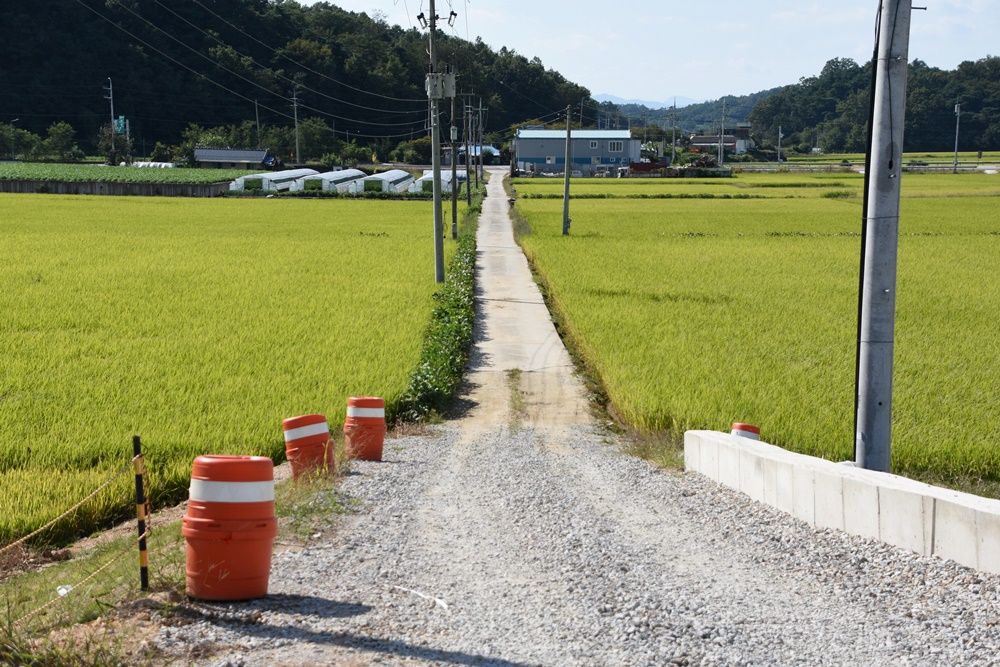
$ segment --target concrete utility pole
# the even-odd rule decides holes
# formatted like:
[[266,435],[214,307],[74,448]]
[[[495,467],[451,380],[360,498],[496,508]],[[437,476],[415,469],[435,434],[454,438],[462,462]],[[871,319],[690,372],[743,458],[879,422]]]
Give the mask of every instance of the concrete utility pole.
[[781,157],[781,140],[783,136],[782,128],[779,124],[778,134],[777,153],[777,163],[780,169]]
[[479,101],[478,139],[479,150],[478,163],[478,172],[485,181],[484,166],[484,153],[483,149],[484,133],[482,98],[480,96]]
[[563,222],[562,235],[569,235],[570,226],[571,220],[569,216],[570,178],[572,156],[571,141],[571,119],[570,106],[566,107],[566,128],[565,151],[564,176],[564,193]]
[[718,161],[720,166],[724,163],[724,143],[725,131],[726,109],[726,101],[723,97],[722,109],[721,132],[719,140],[719,157]]
[[15,134],[14,123],[18,122],[20,118],[16,118],[10,121],[10,135],[11,157],[12,160],[16,160],[15,153]]
[[891,467],[891,416],[899,213],[908,47],[911,9],[911,0],[886,0],[882,6],[879,27],[879,41],[872,123],[871,168],[866,174],[869,190],[865,245],[858,368],[859,374],[855,443],[857,466],[867,469],[889,472]]
[[452,214],[452,239],[457,239],[458,234],[457,215],[457,198],[458,194],[457,187],[457,148],[458,132],[455,122],[455,97],[451,97],[451,118],[450,135],[451,157],[451,192]]
[[959,127],[961,108],[961,104],[957,103],[955,106],[956,126],[955,135],[954,161],[953,168],[953,173],[957,173],[958,165],[958,151],[959,131]]
[[[434,90],[432,85],[428,85],[428,90],[431,106],[432,136],[433,201],[434,220],[435,275],[437,284],[445,282],[443,235],[442,202],[441,197],[440,124],[438,101],[439,92]],[[431,78],[436,72],[436,59],[435,36],[437,20],[435,5],[435,0],[429,0],[429,36],[430,74]]]
[[293,91],[293,111],[295,126],[295,134],[296,148],[295,152],[296,164],[301,164],[301,157],[299,139],[299,132],[297,112],[298,101],[297,100],[297,91]]
[[471,118],[469,112],[469,106],[463,103],[464,136],[465,144],[465,157],[466,179],[467,206],[471,206],[471,195],[472,179],[470,171],[471,167],[471,163],[469,137],[471,133]]
[[672,151],[671,166],[674,166],[676,161],[676,97],[674,97],[673,110],[671,115],[672,137]]
[[257,132],[257,147],[259,150],[261,145],[260,136],[261,132],[260,128],[259,111],[258,102],[255,98],[255,112]]
[[107,89],[108,95],[104,97],[110,101],[110,111],[111,129],[112,139],[114,135],[115,116],[114,112],[113,95],[113,88],[112,79],[108,76],[108,81],[109,83]]

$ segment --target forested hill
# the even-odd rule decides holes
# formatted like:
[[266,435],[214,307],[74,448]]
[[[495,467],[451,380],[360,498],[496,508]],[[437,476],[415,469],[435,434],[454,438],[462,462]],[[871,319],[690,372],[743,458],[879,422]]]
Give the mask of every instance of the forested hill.
[[[341,139],[349,137],[366,144],[377,138],[388,144],[426,135],[427,105],[423,82],[428,68],[427,32],[389,25],[381,17],[346,11],[323,2],[308,8],[288,0],[58,0],[18,2],[0,1],[0,124],[18,118],[17,127],[40,134],[58,120],[71,123],[81,146],[90,147],[111,115],[107,87],[111,78],[115,116],[127,116],[136,144],[177,143],[190,123],[206,127],[260,122],[263,127],[291,126],[293,119],[293,97],[298,100],[298,119],[321,119]],[[459,89],[488,108],[487,129],[497,131],[529,118],[554,118],[568,106],[594,108],[589,92],[541,64],[505,49],[496,52],[480,41],[468,42],[442,30],[438,50],[439,70],[450,64],[459,72]],[[451,104],[443,107],[446,123]]]
[[[783,133],[785,145],[806,148],[817,145],[827,152],[857,152],[865,149],[871,73],[869,62],[862,66],[849,59],[835,59],[828,62],[819,75],[804,79],[759,102],[749,116],[753,133],[759,144],[775,144],[779,125]],[[961,103],[959,150],[967,151],[1000,149],[1000,57],[988,56],[980,60],[963,62],[953,71],[940,70],[918,60],[913,61],[908,67],[904,151],[947,151],[955,148],[955,104]]]

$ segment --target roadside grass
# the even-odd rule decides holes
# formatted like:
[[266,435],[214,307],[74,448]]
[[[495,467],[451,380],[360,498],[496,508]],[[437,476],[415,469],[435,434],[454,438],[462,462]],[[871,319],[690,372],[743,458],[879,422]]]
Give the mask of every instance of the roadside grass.
[[527,411],[526,394],[522,388],[522,369],[518,368],[512,368],[507,370],[506,375],[510,395],[509,400],[511,415],[510,427],[512,431],[517,432],[522,428],[524,419],[527,415]]

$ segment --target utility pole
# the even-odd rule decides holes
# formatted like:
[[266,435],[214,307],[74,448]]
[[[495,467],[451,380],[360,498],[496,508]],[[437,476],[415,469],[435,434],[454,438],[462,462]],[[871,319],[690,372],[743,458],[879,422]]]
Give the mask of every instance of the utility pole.
[[458,234],[457,215],[457,150],[458,130],[455,124],[455,96],[451,97],[451,118],[450,135],[451,157],[451,192],[452,214],[452,240],[457,239]]
[[10,135],[11,157],[12,160],[16,160],[15,151],[15,134],[14,123],[18,122],[20,118],[14,118],[10,123]]
[[293,91],[293,110],[295,126],[295,137],[296,145],[295,156],[297,165],[301,165],[301,157],[299,139],[299,132],[297,112],[298,101],[297,100],[297,89]]
[[472,179],[470,171],[471,165],[469,138],[471,131],[471,116],[469,112],[469,107],[463,101],[463,113],[464,129],[465,151],[466,185],[467,201],[467,206],[471,206],[471,195]]
[[782,128],[779,124],[778,134],[777,153],[777,164],[780,169],[781,157],[781,140],[783,136],[782,132]]
[[108,85],[106,89],[108,93],[104,98],[110,100],[110,117],[111,123],[112,145],[113,143],[114,129],[115,121],[113,97],[113,90],[112,79],[108,76]]
[[479,101],[478,139],[479,151],[478,168],[477,172],[481,177],[485,182],[484,163],[484,152],[483,148],[484,134],[483,109],[482,104],[482,99],[480,96]]
[[[470,114],[472,130],[471,132],[472,144],[472,149],[475,150],[479,129],[479,121],[477,121],[477,115],[474,113],[475,109],[470,102]],[[477,190],[479,186],[479,177],[478,160],[475,156],[470,156],[474,174],[475,176],[475,183]],[[481,117],[479,119],[481,122]]]
[[869,193],[866,221],[865,252],[863,266],[858,370],[859,374],[855,438],[857,467],[889,473],[891,466],[891,412],[900,192],[908,49],[911,7],[911,0],[886,0],[882,6],[879,29],[874,101],[872,118],[871,167],[866,171]]
[[570,178],[572,154],[571,143],[571,119],[570,106],[566,107],[566,130],[564,176],[564,193],[563,222],[562,235],[569,235],[569,232],[571,220],[569,215]]
[[255,112],[257,132],[257,147],[259,151],[261,144],[260,138],[261,134],[260,126],[258,101],[255,98]]
[[719,139],[719,165],[722,166],[724,162],[724,143],[725,131],[726,109],[726,100],[724,96],[722,104],[722,109],[721,132]]
[[961,104],[956,102],[955,109],[956,124],[955,135],[955,143],[954,156],[953,173],[957,173],[958,165],[958,149],[959,131],[959,127],[961,108]]
[[429,0],[429,42],[430,72],[427,86],[431,109],[433,189],[435,270],[436,283],[443,283],[445,279],[443,237],[442,203],[441,198],[440,128],[439,101],[443,91],[436,89],[436,57],[435,36],[437,21],[435,5],[435,0]]
[[673,109],[671,116],[672,136],[672,153],[671,166],[675,166],[676,158],[676,98],[674,96]]

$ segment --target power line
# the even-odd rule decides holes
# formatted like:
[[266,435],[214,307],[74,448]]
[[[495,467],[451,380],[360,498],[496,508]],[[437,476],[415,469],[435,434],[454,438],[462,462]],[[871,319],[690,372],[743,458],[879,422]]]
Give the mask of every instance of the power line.
[[[233,95],[249,102],[253,102],[253,100],[217,82],[187,65],[184,64],[137,36],[91,7],[82,0],[74,0],[79,4],[142,44],[146,46],[175,64],[187,70],[202,79],[225,90]],[[272,108],[264,106],[267,110],[287,118],[292,118],[289,115]]]
[[196,4],[200,6],[213,16],[222,21],[245,36],[261,45],[275,54],[289,61],[304,70],[343,86],[355,91],[381,98],[394,101],[409,102],[426,102],[421,98],[397,98],[376,93],[355,87],[316,71],[296,61],[253,36],[247,33],[210,9],[201,3],[200,0],[191,0]]
[[[155,0],[158,5],[178,18],[215,41],[224,47],[231,49],[238,55],[244,58],[248,58],[255,65],[266,71],[274,73],[278,77],[304,90],[329,99],[335,102],[352,106],[369,111],[394,114],[422,114],[424,110],[408,111],[389,110],[371,107],[340,99],[304,85],[259,63],[253,58],[242,53],[215,36],[181,16],[165,5],[159,0]],[[161,29],[156,27],[162,32],[166,33]]]

